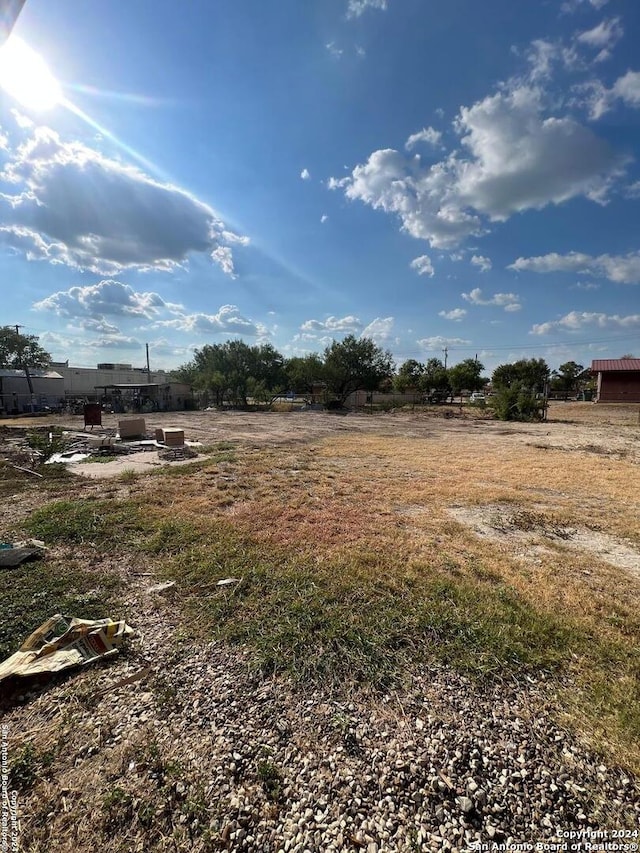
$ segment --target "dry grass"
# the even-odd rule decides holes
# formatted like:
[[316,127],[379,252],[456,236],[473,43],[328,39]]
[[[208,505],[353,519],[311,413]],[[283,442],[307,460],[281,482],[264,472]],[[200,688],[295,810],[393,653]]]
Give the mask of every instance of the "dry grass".
[[[576,646],[567,650],[563,677],[575,680],[575,688],[563,697],[574,723],[600,744],[616,750],[620,759],[639,767],[640,750],[629,741],[638,724],[638,708],[630,715],[625,705],[636,703],[629,688],[639,669],[634,647],[640,634],[640,586],[635,579],[590,553],[576,554],[564,548],[562,538],[545,542],[543,558],[528,561],[512,546],[484,540],[450,518],[449,506],[502,504],[513,508],[514,517],[547,520],[549,529],[565,526],[606,530],[640,547],[640,509],[633,470],[625,460],[598,456],[559,463],[558,456],[495,432],[479,435],[441,434],[425,439],[343,433],[311,446],[279,449],[245,448],[235,462],[204,468],[187,477],[172,477],[163,482],[161,493],[148,490],[154,511],[199,527],[205,519],[220,518],[238,534],[260,547],[262,553],[295,554],[298,567],[314,573],[329,600],[336,592],[352,596],[383,578],[393,591],[393,571],[400,599],[404,583],[419,584],[414,593],[418,598],[426,576],[484,589],[504,586],[534,610],[566,627]],[[583,702],[583,693],[605,697],[596,713]],[[260,617],[244,602],[244,621]],[[620,669],[619,678],[607,672],[613,658]],[[232,621],[240,616],[227,612],[223,617]],[[246,627],[235,636],[248,639]],[[348,582],[335,573],[350,572]]]
[[[487,677],[519,677],[522,672],[543,674],[556,689],[566,721],[611,758],[635,770],[640,770],[640,697],[639,693],[640,583],[591,552],[577,554],[547,533],[561,527],[606,530],[640,549],[640,506],[635,459],[580,450],[588,444],[608,451],[609,441],[636,435],[635,412],[574,405],[552,409],[555,423],[513,426],[425,417],[335,421],[330,436],[306,441],[226,441],[208,445],[206,458],[184,468],[171,468],[108,486],[80,483],[73,501],[45,507],[32,529],[72,550],[77,564],[105,545],[121,561],[129,555],[159,567],[158,572],[178,580],[189,630],[199,637],[219,636],[251,647],[264,670],[288,670],[300,678],[349,679],[388,685],[408,661],[435,657]],[[506,526],[503,539],[482,537],[450,516],[450,507],[505,507],[496,524]],[[566,423],[588,417],[615,424],[615,433],[583,434],[577,442]],[[228,576],[243,577],[241,586],[221,596],[214,581]],[[532,536],[534,559],[519,540],[509,538],[509,525]],[[129,808],[115,796],[105,812]],[[258,416],[245,429],[258,433]],[[280,424],[272,414],[263,423]]]

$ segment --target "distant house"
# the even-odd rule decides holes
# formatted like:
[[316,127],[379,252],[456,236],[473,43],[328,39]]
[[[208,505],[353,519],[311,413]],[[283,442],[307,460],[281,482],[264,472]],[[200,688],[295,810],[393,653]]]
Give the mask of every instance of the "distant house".
[[597,383],[596,402],[617,402],[640,403],[640,358],[627,358],[623,359],[608,359],[592,361],[591,372],[597,375]]

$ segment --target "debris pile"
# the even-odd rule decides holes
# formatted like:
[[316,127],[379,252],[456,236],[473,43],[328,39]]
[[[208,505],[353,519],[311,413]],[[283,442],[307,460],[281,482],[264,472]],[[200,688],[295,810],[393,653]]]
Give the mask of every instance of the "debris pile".
[[14,468],[39,477],[43,476],[36,470],[40,465],[63,464],[72,464],[152,450],[158,450],[158,459],[162,461],[174,461],[194,458],[198,454],[194,447],[200,443],[185,440],[184,430],[176,428],[155,429],[153,438],[149,437],[144,417],[118,421],[118,429],[101,428],[100,433],[88,433],[84,431],[38,429],[28,431],[14,428],[0,435],[0,461]]

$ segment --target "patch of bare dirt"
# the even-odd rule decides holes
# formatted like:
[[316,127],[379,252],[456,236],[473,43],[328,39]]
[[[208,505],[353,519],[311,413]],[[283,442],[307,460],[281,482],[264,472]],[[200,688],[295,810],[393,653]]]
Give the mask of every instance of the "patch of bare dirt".
[[449,512],[455,520],[469,527],[479,536],[503,543],[507,547],[517,546],[526,558],[536,560],[556,546],[578,552],[587,552],[599,559],[640,579],[640,553],[618,538],[608,534],[583,528],[569,527],[541,513],[517,511],[512,507],[496,504],[483,506],[450,507]]

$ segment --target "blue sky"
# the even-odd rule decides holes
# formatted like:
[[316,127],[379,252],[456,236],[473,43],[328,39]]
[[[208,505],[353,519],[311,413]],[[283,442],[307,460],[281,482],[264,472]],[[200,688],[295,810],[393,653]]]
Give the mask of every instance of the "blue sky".
[[[250,343],[270,342],[287,356],[322,350],[328,342],[350,333],[372,337],[397,359],[440,357],[447,346],[449,364],[477,355],[487,368],[522,357],[545,357],[552,368],[572,358],[579,362],[640,352],[640,56],[640,4],[632,0],[221,0],[88,3],[84,0],[27,0],[0,64],[0,324],[22,324],[58,359],[89,367],[105,360],[144,364],[144,344],[150,344],[152,366],[169,368],[188,361],[195,347],[239,337]],[[51,95],[48,105],[31,103],[33,92]],[[38,55],[54,77],[43,80]]]

